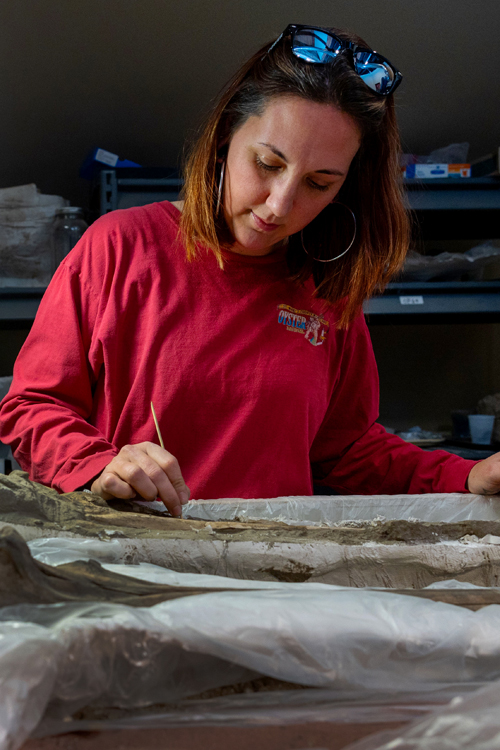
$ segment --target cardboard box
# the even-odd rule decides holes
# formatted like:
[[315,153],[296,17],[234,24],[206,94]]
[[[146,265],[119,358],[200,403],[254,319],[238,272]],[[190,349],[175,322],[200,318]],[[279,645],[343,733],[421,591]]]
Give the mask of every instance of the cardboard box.
[[414,178],[419,179],[442,178],[448,177],[448,164],[435,164],[411,164],[406,167],[406,177],[411,179]]
[[471,165],[466,163],[460,164],[441,164],[436,163],[430,164],[416,164],[407,165],[403,172],[404,177],[411,179],[427,179],[446,178],[450,177],[457,178],[466,178],[471,176]]
[[467,163],[461,164],[448,164],[448,176],[450,177],[467,178],[471,176],[471,165]]

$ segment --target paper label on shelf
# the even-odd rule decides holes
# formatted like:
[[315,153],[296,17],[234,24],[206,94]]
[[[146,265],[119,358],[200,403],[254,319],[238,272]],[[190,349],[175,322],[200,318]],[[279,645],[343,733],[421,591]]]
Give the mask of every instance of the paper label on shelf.
[[401,305],[420,305],[424,304],[424,298],[420,294],[415,296],[400,296],[399,299]]
[[116,155],[103,149],[98,148],[96,151],[94,158],[95,160],[113,167],[116,166],[119,157]]

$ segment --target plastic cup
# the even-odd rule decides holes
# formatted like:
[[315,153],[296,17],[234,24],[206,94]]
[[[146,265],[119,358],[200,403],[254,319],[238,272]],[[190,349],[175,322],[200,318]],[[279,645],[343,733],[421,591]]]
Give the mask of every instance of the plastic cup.
[[468,417],[472,443],[477,444],[490,444],[491,442],[495,418],[493,415],[482,415],[475,414]]

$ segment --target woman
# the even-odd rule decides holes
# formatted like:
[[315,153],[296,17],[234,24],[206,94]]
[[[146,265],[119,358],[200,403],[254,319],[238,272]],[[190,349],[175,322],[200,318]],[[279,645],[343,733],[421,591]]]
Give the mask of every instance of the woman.
[[[313,481],[343,493],[374,493],[466,491],[494,492],[500,485],[497,457],[476,464],[440,450],[429,454],[387,433],[377,424],[378,386],[375,362],[361,307],[364,300],[383,285],[402,264],[408,243],[408,222],[401,195],[398,165],[399,143],[392,95],[402,76],[385,58],[370,51],[360,39],[338,31],[290,25],[275,43],[266,45],[241,68],[214,108],[188,160],[183,203],[159,203],[112,213],[99,219],[60,266],[43,299],[34,326],[16,362],[13,385],[0,410],[1,440],[13,446],[16,458],[33,479],[67,492],[87,486],[105,498],[160,497],[173,515],[179,515],[191,489],[195,498],[311,495]],[[149,402],[155,405],[167,450],[158,446]]]

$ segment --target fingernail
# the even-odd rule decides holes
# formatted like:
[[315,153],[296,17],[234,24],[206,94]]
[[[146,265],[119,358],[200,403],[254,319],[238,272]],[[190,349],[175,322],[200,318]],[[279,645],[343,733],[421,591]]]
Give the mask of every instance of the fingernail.
[[182,515],[182,510],[181,506],[175,506],[172,511],[172,515],[175,517],[181,517]]
[[189,494],[185,491],[184,490],[179,493],[182,505],[187,504],[189,501]]

